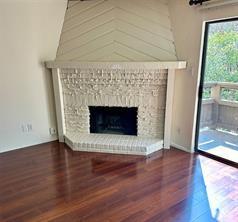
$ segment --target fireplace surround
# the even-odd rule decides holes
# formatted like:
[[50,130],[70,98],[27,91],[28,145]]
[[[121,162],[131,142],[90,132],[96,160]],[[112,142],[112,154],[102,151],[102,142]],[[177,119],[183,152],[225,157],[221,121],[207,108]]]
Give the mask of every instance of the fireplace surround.
[[[80,62],[72,62],[55,61],[51,62],[47,62],[47,67],[52,69],[56,106],[59,140],[65,142],[74,150],[83,151],[146,155],[163,148],[169,148],[170,144],[173,96],[175,70],[185,68],[187,62]],[[125,132],[128,126],[120,120],[120,113],[125,110],[135,110],[137,119],[131,120],[131,125],[136,125],[136,128],[129,132]],[[98,129],[95,122],[92,123],[96,114],[103,118],[102,107],[111,115],[107,121],[111,122],[106,129]],[[113,121],[116,126],[112,126]],[[113,111],[117,109],[122,111]]]

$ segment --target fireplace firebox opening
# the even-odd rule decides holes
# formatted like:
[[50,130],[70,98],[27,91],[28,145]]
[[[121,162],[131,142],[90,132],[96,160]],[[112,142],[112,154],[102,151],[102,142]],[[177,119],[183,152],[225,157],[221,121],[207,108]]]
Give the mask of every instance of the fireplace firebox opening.
[[90,116],[90,133],[114,134],[127,135],[137,135],[137,118],[138,108],[136,107],[114,107],[94,106],[89,106]]

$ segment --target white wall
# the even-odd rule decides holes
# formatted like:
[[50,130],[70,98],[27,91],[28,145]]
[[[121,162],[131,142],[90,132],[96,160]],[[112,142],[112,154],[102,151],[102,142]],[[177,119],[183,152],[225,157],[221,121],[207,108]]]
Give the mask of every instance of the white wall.
[[[49,127],[56,127],[52,82],[49,72],[44,67],[43,61],[55,59],[56,52],[58,44],[66,7],[66,0],[0,0],[0,66],[1,70],[0,79],[0,152],[50,141],[58,138],[49,134]],[[32,132],[26,133],[22,133],[21,125],[31,123],[33,128]]]
[[[66,6],[66,0],[0,0],[0,65],[1,69],[0,80],[0,151],[8,150],[40,143],[57,139],[49,135],[49,127],[56,127],[51,78],[49,74],[45,69],[41,62],[48,60],[54,60],[64,17],[64,13]],[[189,151],[193,149],[193,124],[195,109],[195,100],[197,91],[198,75],[198,70],[202,22],[206,20],[228,17],[237,16],[238,6],[228,6],[204,11],[200,11],[188,5],[188,0],[168,0],[169,4],[170,17],[172,22],[178,59],[188,61],[188,69],[179,73],[176,78],[174,104],[172,136],[175,144]],[[21,129],[21,124],[31,123],[34,130],[30,133],[23,133]],[[153,4],[153,0],[148,0],[145,4]]]
[[198,73],[202,27],[203,21],[229,17],[238,16],[238,5],[226,6],[200,11],[194,7],[190,7],[187,0],[168,0],[171,19],[177,54],[179,60],[186,60],[188,63],[188,68],[184,71],[180,71],[176,78],[174,100],[173,122],[172,133],[172,141],[179,147],[184,148],[189,151],[193,151],[194,145],[193,146],[194,139],[193,135],[194,127],[194,117],[196,110],[195,106],[196,104],[196,99],[199,78]]

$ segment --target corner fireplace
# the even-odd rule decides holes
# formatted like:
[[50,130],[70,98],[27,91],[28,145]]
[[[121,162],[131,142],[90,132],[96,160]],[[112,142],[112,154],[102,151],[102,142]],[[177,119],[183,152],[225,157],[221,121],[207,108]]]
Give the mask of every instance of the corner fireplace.
[[186,67],[186,62],[177,61],[173,62],[89,62],[67,61],[56,61],[47,63],[47,67],[52,69],[56,106],[59,141],[64,142],[72,149],[76,151],[97,152],[120,154],[147,155],[164,148],[170,148],[171,139],[172,108],[175,73],[175,69],[181,69]]
[[138,108],[136,107],[119,107],[89,106],[90,118],[90,133],[114,134],[125,135],[133,135],[137,136],[137,118]]

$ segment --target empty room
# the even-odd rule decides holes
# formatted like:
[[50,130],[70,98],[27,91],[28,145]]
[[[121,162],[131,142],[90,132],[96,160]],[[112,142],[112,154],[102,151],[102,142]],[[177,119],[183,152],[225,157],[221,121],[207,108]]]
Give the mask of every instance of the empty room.
[[0,0],[0,139],[0,222],[163,222],[238,222],[238,0]]

